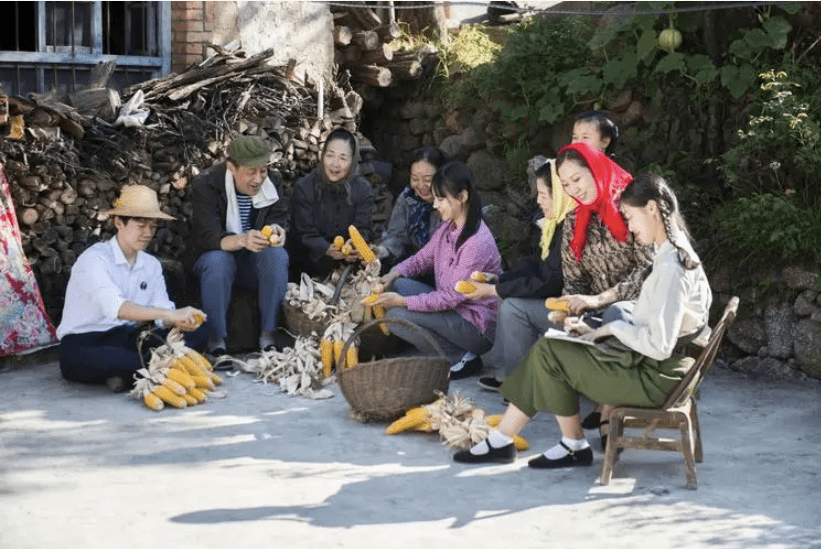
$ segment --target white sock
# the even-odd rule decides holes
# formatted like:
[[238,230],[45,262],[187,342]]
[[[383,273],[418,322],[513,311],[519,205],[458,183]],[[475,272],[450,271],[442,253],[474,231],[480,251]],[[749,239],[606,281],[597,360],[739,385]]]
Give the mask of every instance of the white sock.
[[225,349],[226,345],[224,339],[220,337],[209,336],[208,343],[208,351],[213,351],[219,348]]
[[[544,452],[545,457],[552,460],[560,459],[569,454],[566,448],[560,444],[557,444]],[[589,447],[589,444],[585,438],[579,439],[571,439],[567,437],[562,437],[562,442],[569,448],[574,451],[582,450]]]
[[495,429],[490,432],[488,437],[470,449],[470,452],[475,455],[483,455],[488,453],[491,447],[496,448],[500,448],[512,443],[513,440]]
[[264,350],[267,347],[275,344],[275,340],[273,332],[267,331],[262,331],[259,338],[259,347]]

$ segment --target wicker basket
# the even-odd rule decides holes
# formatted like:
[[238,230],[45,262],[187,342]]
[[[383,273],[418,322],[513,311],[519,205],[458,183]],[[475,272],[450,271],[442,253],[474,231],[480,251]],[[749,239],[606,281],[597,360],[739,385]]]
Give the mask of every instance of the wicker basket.
[[381,322],[402,324],[420,333],[437,352],[439,356],[400,357],[359,363],[354,367],[342,369],[337,368],[337,375],[339,386],[355,417],[364,421],[390,421],[404,414],[408,409],[432,402],[437,398],[435,391],[447,392],[450,364],[435,341],[421,327],[401,319],[388,318],[369,322],[359,327],[346,341],[341,357],[345,356],[348,348],[360,333]]
[[287,302],[283,302],[282,305],[285,325],[289,332],[294,336],[310,337],[311,332],[316,332],[318,336],[322,336],[327,326],[327,319],[319,320],[311,319],[300,309],[291,305]]

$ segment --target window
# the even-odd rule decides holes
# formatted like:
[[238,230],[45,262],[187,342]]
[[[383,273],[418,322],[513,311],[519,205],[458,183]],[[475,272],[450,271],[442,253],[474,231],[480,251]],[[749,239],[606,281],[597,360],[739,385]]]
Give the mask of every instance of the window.
[[36,2],[3,2],[0,6],[0,85],[7,94],[24,95],[31,91],[43,93],[55,89],[63,95],[88,85],[92,67],[102,62],[115,61],[115,68],[110,85],[118,89],[146,79],[170,74],[171,63],[170,2],[135,1],[131,2],[109,2],[75,1],[71,2],[40,1]]

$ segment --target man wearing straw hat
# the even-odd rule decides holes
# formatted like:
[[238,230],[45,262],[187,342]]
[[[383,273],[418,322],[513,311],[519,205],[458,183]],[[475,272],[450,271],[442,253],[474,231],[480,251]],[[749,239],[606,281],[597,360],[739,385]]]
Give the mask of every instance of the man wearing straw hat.
[[[80,255],[72,268],[66,291],[62,320],[58,327],[60,367],[64,379],[84,383],[104,383],[114,391],[128,389],[133,383],[133,373],[142,366],[137,344],[141,323],[153,321],[163,328],[176,327],[183,331],[192,332],[200,325],[196,316],[205,314],[192,307],[177,309],[168,296],[160,262],[145,251],[155,233],[158,221],[176,219],[161,211],[155,191],[143,185],[129,185],[123,187],[113,209],[105,213],[113,217],[116,235],[107,241],[94,244]],[[188,345],[197,346],[197,338],[186,337]]]
[[[279,177],[276,171],[268,170],[271,150],[259,137],[241,136],[233,140],[227,148],[227,161],[212,167],[193,182],[192,196],[193,212],[193,240],[189,246],[193,261],[193,271],[199,280],[202,306],[208,315],[208,352],[216,357],[226,352],[227,316],[234,284],[257,290],[261,325],[259,344],[261,351],[275,346],[281,304],[287,289],[289,257],[284,247],[289,209],[287,200],[279,190]],[[280,237],[273,242],[260,231],[268,226]]]

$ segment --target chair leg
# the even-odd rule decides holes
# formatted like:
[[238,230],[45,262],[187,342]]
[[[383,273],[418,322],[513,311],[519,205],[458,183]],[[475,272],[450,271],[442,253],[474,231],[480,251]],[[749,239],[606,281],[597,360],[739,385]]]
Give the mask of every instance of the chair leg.
[[685,415],[680,422],[681,444],[681,450],[683,455],[685,467],[687,484],[687,488],[692,489],[697,489],[697,481],[695,467],[695,463],[693,447],[694,445],[693,441],[692,424],[689,415]]
[[600,485],[608,485],[611,479],[615,460],[617,447],[620,442],[620,437],[619,433],[624,429],[618,427],[623,426],[624,417],[614,411],[610,416],[609,430],[607,446],[605,450],[604,460],[600,478]]
[[690,417],[693,427],[695,447],[694,454],[695,462],[699,463],[703,462],[703,451],[700,428],[700,425],[698,417],[696,401],[695,399],[691,399]]

